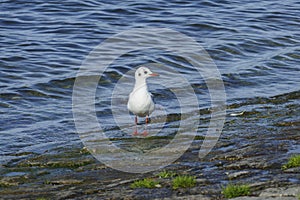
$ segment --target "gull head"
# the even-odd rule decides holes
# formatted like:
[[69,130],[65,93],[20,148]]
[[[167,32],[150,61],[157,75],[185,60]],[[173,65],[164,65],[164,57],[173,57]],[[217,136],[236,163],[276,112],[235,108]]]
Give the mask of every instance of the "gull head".
[[144,80],[149,77],[160,76],[156,73],[150,72],[152,71],[148,68],[143,66],[144,67],[140,67],[136,70],[135,75],[135,79],[138,80]]

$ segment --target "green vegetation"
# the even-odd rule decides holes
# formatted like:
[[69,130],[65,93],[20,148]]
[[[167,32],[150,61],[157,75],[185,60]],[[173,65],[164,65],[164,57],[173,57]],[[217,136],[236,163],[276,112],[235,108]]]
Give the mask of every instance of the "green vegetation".
[[80,154],[82,154],[89,155],[90,153],[88,149],[86,148],[88,147],[84,147],[80,150]]
[[225,197],[226,198],[232,198],[242,196],[246,196],[250,194],[250,189],[249,185],[240,185],[230,184],[228,185],[222,189],[222,193]]
[[158,174],[159,179],[160,178],[171,178],[177,175],[175,172],[168,171],[165,170],[161,172]]
[[16,183],[14,182],[0,181],[0,188],[3,187],[17,186],[18,186],[18,185],[17,181]]
[[287,163],[282,166],[282,168],[283,170],[296,167],[300,167],[300,154],[298,155],[294,155],[290,157]]
[[[184,175],[180,175],[178,176],[176,172],[163,170],[165,171],[163,171],[157,174],[157,179],[150,178],[146,178],[141,180],[137,180],[133,182],[130,186],[132,189],[139,188],[150,188],[161,187],[161,185],[159,181],[157,180],[162,179],[172,179],[169,181],[172,181],[172,188],[174,189],[183,188],[187,188],[194,187],[196,184],[196,179],[194,176]],[[168,180],[168,182],[161,180],[164,184],[168,185],[170,184]]]
[[29,161],[21,163],[17,166],[22,167],[39,167],[58,168],[73,168],[73,169],[90,164],[94,163],[94,160],[90,159],[80,160],[66,160],[60,159],[62,160],[50,161],[46,161],[46,162],[42,160],[40,161]]
[[198,135],[194,137],[194,140],[204,140],[205,138],[205,136],[200,136]]
[[148,178],[144,178],[146,179],[134,181],[131,185],[130,187],[133,189],[138,188],[154,188],[158,186],[159,184],[159,182],[157,181],[152,180],[154,179]]
[[196,185],[196,180],[194,176],[191,176],[186,175],[182,176],[178,176],[174,178],[172,183],[173,187],[173,189],[184,188],[192,187]]

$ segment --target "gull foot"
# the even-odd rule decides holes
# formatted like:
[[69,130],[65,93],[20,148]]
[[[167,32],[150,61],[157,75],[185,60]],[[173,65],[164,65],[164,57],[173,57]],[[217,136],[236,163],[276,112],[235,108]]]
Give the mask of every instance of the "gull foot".
[[133,136],[137,136],[138,135],[138,131],[136,129],[132,134]]
[[144,130],[142,134],[144,137],[148,136],[148,131],[146,130],[145,131]]

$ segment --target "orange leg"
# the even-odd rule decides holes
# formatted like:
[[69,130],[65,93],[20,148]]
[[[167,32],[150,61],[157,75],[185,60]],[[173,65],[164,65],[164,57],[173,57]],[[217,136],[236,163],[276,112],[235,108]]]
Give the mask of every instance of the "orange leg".
[[138,135],[137,127],[138,119],[136,115],[135,117],[135,129],[133,133],[134,136]]
[[143,133],[143,136],[146,137],[148,135],[147,126],[149,122],[149,118],[147,114],[145,121],[145,129]]

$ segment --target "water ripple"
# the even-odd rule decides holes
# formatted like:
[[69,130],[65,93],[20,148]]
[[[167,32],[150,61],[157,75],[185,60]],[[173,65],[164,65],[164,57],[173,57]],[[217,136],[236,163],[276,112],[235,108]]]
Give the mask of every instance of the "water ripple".
[[[6,144],[0,145],[0,150],[7,155],[14,152],[45,150],[56,145],[61,145],[65,142],[78,140],[72,120],[72,89],[76,74],[82,62],[92,49],[101,42],[116,33],[135,27],[151,26],[171,28],[192,37],[202,45],[209,53],[216,63],[223,77],[229,103],[241,99],[259,97],[268,97],[294,91],[298,91],[300,87],[299,83],[300,37],[299,33],[300,11],[300,4],[297,0],[285,1],[214,1],[210,0],[200,1],[165,1],[157,0],[149,2],[134,1],[110,2],[92,0],[82,1],[75,0],[61,1],[52,1],[2,0],[0,10],[0,44],[1,48],[0,61],[0,110],[1,134],[0,138],[3,142],[5,137]],[[191,65],[183,58],[177,55],[170,55],[165,52],[142,51],[128,53],[115,61],[101,80],[98,92],[110,92],[112,85],[129,70],[138,65],[149,62],[155,62],[172,67],[182,74],[188,77],[198,97],[203,102],[200,109],[209,109],[209,96],[205,83],[202,78],[193,75],[195,71]],[[171,93],[161,88],[152,92],[167,106],[166,100],[173,97]],[[107,107],[97,109],[98,114],[109,114],[109,101],[100,101],[96,104],[104,103]]]

